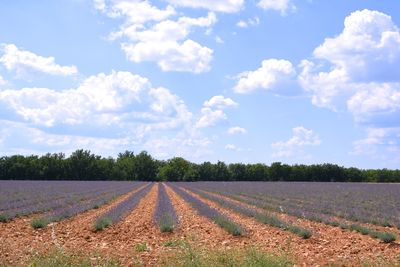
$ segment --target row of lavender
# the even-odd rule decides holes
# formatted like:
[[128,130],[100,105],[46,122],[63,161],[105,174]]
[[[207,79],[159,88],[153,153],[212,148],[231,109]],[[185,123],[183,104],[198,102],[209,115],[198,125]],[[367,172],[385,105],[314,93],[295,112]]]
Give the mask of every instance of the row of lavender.
[[128,192],[144,184],[143,182],[95,182],[73,181],[0,181],[0,221],[6,222],[16,217],[36,213],[44,213],[45,221],[55,221],[70,217],[86,210],[99,207],[115,198]]
[[[18,216],[28,215],[35,213],[41,213],[41,215],[33,219],[31,223],[34,228],[42,228],[47,226],[50,222],[59,221],[71,217],[88,210],[99,207],[124,194],[134,191],[129,197],[98,217],[94,223],[94,229],[99,231],[110,225],[118,222],[122,220],[132,211],[133,211],[142,198],[147,195],[153,186],[153,183],[137,182],[96,182],[74,181],[0,181],[0,222],[7,222]],[[159,227],[162,232],[167,231],[172,231],[177,225],[178,221],[174,208],[163,184],[161,182],[158,186],[159,190],[156,209],[154,215],[155,222]]]
[[178,219],[175,210],[171,201],[166,191],[165,185],[163,183],[159,183],[158,190],[158,196],[156,208],[154,214],[154,219],[156,224],[159,228],[161,232],[172,232],[176,227],[178,223]]
[[299,236],[304,239],[308,239],[312,236],[312,232],[309,230],[302,227],[296,225],[290,222],[285,221],[272,214],[266,212],[262,212],[258,211],[256,207],[251,207],[239,202],[239,203],[223,197],[216,194],[211,194],[205,191],[193,188],[188,184],[180,185],[184,188],[204,198],[216,203],[221,206],[228,209],[245,216],[253,218],[260,222],[264,224],[282,229],[293,233]]
[[255,182],[201,182],[191,185],[196,188],[212,192],[221,193],[232,196],[255,199],[263,202],[264,205],[272,210],[296,214],[305,217],[315,216],[324,217],[334,217],[343,218],[347,220],[363,222],[386,226],[396,226],[400,229],[400,184],[383,184],[321,183]]
[[[391,190],[385,190],[389,188],[381,185],[348,184],[294,183],[281,183],[235,182],[236,183],[224,182],[219,183],[213,182],[202,182],[200,183],[183,183],[180,185],[193,190],[203,192],[203,194],[214,193],[267,210],[286,213],[299,217],[321,222],[346,229],[354,230],[386,242],[391,242],[396,240],[396,236],[386,231],[382,232],[353,223],[348,223],[344,220],[350,220],[381,224],[386,226],[398,224],[399,214],[399,206],[392,206],[392,210],[382,209],[373,209],[373,207],[380,207],[386,200],[392,204],[397,202],[400,194],[399,189],[399,185],[392,185]],[[373,211],[366,210],[365,203],[375,203],[369,208]],[[361,211],[357,211],[359,202]],[[377,217],[382,220],[377,222]]]

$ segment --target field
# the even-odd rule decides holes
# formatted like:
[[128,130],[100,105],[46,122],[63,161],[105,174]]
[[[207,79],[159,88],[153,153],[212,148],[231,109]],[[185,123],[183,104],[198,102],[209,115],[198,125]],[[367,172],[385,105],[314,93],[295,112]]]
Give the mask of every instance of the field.
[[342,265],[349,266],[400,266],[400,184],[321,183],[267,182],[214,182],[176,183],[47,181],[0,181],[0,266],[50,265],[50,262],[68,262],[73,265],[124,266],[243,266]]

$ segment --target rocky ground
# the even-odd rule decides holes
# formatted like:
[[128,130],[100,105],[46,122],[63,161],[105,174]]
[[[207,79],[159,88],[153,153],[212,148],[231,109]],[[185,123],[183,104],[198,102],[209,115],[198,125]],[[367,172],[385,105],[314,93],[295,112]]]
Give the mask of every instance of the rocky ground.
[[[279,254],[285,253],[293,263],[300,266],[322,266],[334,263],[340,266],[359,266],[365,263],[376,262],[382,265],[389,264],[400,266],[400,245],[399,241],[388,244],[364,235],[319,223],[280,214],[281,218],[292,221],[297,225],[312,230],[313,234],[310,239],[303,239],[289,232],[262,224],[251,218],[240,215],[220,207],[214,203],[197,196],[212,207],[217,209],[245,229],[245,236],[235,237],[230,235],[211,221],[199,215],[169,187],[166,188],[179,218],[179,227],[172,233],[161,233],[153,221],[153,215],[156,204],[158,190],[158,186],[153,186],[150,192],[143,198],[135,209],[122,221],[99,232],[93,231],[93,223],[97,217],[124,200],[135,192],[129,193],[98,209],[88,211],[66,220],[51,224],[45,228],[36,230],[30,226],[30,221],[38,215],[20,218],[8,223],[0,223],[0,263],[12,266],[25,265],[34,255],[48,252],[57,247],[72,252],[96,253],[119,258],[123,264],[127,266],[142,263],[148,266],[155,266],[161,258],[179,249],[165,245],[167,241],[188,240],[197,246],[210,249],[221,249],[257,247],[262,250]],[[387,228],[386,230],[398,233],[398,230]]]

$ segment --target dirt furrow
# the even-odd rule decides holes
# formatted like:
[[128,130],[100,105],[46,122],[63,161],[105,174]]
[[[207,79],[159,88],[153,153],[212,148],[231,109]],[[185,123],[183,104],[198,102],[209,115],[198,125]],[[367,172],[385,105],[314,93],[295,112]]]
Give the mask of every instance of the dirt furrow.
[[177,214],[179,221],[179,228],[177,232],[177,237],[181,239],[191,240],[201,247],[215,249],[238,247],[242,248],[251,245],[250,240],[246,237],[236,237],[232,236],[213,222],[206,218],[197,214],[197,212],[167,185],[166,188],[167,193],[170,197]]
[[192,192],[187,191],[223,213],[231,216],[234,220],[250,229],[249,236],[255,243],[259,244],[263,247],[270,248],[271,244],[275,243],[275,247],[279,247],[278,244],[283,245],[283,249],[294,256],[297,262],[312,265],[321,264],[326,265],[332,263],[350,265],[359,265],[362,263],[380,260],[381,263],[396,262],[400,254],[400,247],[396,244],[385,244],[379,241],[363,235],[323,224],[293,217],[284,214],[279,216],[282,220],[290,221],[299,226],[304,227],[313,231],[313,235],[310,239],[304,240],[290,233],[271,227],[269,227],[257,222],[253,218],[246,217],[223,208],[211,201],[207,200]]

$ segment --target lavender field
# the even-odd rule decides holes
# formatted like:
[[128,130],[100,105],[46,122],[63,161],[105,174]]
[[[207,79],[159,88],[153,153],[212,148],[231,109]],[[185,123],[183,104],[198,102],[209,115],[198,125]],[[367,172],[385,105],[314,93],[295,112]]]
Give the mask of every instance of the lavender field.
[[46,220],[51,221],[59,220],[70,217],[84,211],[102,206],[115,198],[145,184],[141,182],[108,182],[98,181],[94,182],[80,181],[0,181],[0,219],[4,222],[11,220],[16,217],[37,213],[44,213]]
[[396,227],[400,229],[400,184],[375,184],[353,183],[321,183],[299,182],[199,182],[195,183],[180,183],[180,185],[188,189],[199,190],[218,194],[269,210],[277,212],[286,213],[299,217],[320,221],[334,222],[342,220],[375,224],[375,225]]

